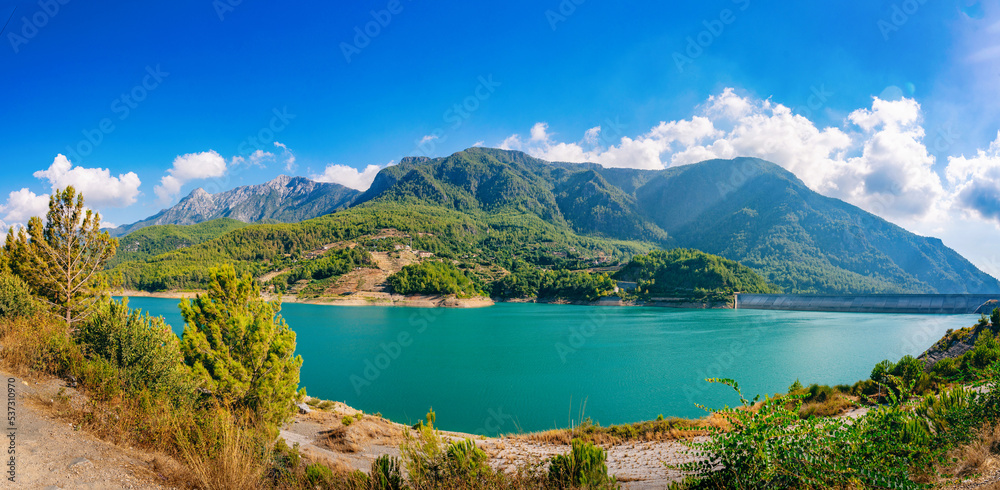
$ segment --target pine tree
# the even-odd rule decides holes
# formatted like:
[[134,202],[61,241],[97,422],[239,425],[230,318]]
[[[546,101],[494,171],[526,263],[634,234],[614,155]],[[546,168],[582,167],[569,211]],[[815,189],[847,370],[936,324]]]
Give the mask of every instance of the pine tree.
[[116,253],[118,241],[100,230],[100,214],[84,208],[84,198],[71,186],[62,191],[56,190],[51,197],[45,223],[38,217],[31,217],[26,228],[8,234],[5,250],[12,271],[24,279],[40,297],[70,327],[87,318],[105,295],[107,288],[102,272],[106,263]]
[[294,398],[298,383],[302,357],[294,355],[296,336],[280,315],[280,301],[267,302],[262,299],[259,285],[250,275],[238,276],[232,264],[210,271],[211,279],[207,293],[196,297],[194,301],[184,300],[180,305],[185,322],[181,345],[183,356],[201,387],[209,391],[225,403],[254,410],[264,420],[279,426],[294,413]]

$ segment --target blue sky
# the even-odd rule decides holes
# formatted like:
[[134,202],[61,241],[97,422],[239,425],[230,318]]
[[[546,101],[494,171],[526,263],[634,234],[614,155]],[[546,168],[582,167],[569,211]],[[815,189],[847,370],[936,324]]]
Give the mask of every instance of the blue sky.
[[921,234],[938,235],[989,273],[1000,273],[1000,259],[983,243],[1000,238],[1000,142],[992,147],[1000,127],[1000,99],[995,89],[1000,70],[1000,11],[995,4],[961,0],[778,3],[755,0],[722,0],[676,5],[671,2],[615,2],[588,0],[431,3],[419,0],[273,3],[256,0],[212,0],[160,2],[0,1],[0,16],[13,15],[0,43],[2,78],[0,221],[18,224],[54,186],[72,183],[92,189],[91,204],[116,225],[147,217],[200,186],[213,191],[264,181],[284,172],[364,187],[378,169],[410,154],[444,155],[478,144],[516,148],[550,159],[585,159],[606,165],[660,168],[709,157],[762,156],[791,169],[817,191],[852,202]]

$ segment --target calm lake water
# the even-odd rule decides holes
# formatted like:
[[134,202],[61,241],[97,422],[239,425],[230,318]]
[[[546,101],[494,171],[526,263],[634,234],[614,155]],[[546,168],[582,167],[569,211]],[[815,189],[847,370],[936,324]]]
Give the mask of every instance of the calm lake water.
[[[342,401],[370,413],[380,412],[391,420],[414,424],[433,406],[440,428],[488,435],[564,427],[588,417],[604,425],[654,419],[658,415],[688,417],[705,415],[695,404],[716,407],[739,402],[730,388],[703,382],[708,377],[736,378],[746,394],[784,392],[791,383],[851,384],[867,377],[877,361],[921,353],[949,329],[972,325],[977,318],[971,315],[943,316],[741,310],[680,310],[655,308],[504,304],[482,309],[425,309],[394,307],[352,307],[285,304],[281,313],[297,335],[297,351],[304,359],[300,380],[311,396]],[[129,305],[164,317],[179,335],[184,330],[176,300],[132,298]]]

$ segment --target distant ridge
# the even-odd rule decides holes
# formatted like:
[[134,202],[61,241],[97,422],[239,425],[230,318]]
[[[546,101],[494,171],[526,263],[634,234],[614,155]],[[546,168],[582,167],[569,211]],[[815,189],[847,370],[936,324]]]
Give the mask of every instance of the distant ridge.
[[[688,247],[741,263],[790,294],[1000,294],[1000,283],[936,238],[917,235],[846,202],[816,193],[790,172],[773,163],[754,158],[709,161],[657,170],[606,168],[596,164],[548,162],[517,151],[476,147],[441,158],[409,157],[381,170],[363,194],[334,184],[320,184],[301,178],[281,177],[261,186],[247,186],[214,196],[198,189],[175,206],[149,219],[117,230],[119,234],[143,226],[165,223],[191,224],[225,216],[247,222],[306,220],[350,207],[352,211],[305,224],[276,229],[252,225],[196,246],[170,260],[187,260],[185,267],[201,267],[201,252],[267,262],[269,254],[293,252],[298,241],[341,240],[358,232],[359,227],[338,228],[341,223],[364,216],[363,228],[393,221],[404,210],[414,209],[411,222],[397,223],[408,231],[430,233],[440,218],[422,214],[434,209],[457,220],[449,227],[433,231],[442,253],[449,252],[444,244],[490,243],[462,252],[474,257],[491,249],[496,261],[513,254],[544,268],[576,251],[570,245],[562,252],[549,246],[583,238],[604,240],[603,256],[625,257],[639,249]],[[156,273],[164,275],[164,284],[177,283],[165,263],[156,262]],[[240,244],[238,250],[214,248],[215,239]],[[497,243],[479,232],[497,230]]]
[[141,221],[109,230],[112,236],[123,236],[145,227],[156,225],[190,225],[222,218],[229,218],[247,223],[266,222],[297,222],[331,213],[349,206],[360,192],[338,184],[316,182],[305,178],[282,175],[264,184],[245,186],[216,194],[211,194],[201,188],[196,189],[174,206]]

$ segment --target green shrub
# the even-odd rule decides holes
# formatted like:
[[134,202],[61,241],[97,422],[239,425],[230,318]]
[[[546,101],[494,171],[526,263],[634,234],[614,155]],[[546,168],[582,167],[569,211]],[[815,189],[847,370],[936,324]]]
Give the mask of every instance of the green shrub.
[[232,265],[210,271],[212,277],[207,294],[199,295],[194,301],[182,300],[180,307],[186,323],[181,343],[181,351],[195,378],[201,386],[225,403],[255,411],[267,425],[278,426],[296,413],[294,402],[297,393],[302,357],[294,355],[296,336],[279,314],[280,301],[267,302],[261,299],[260,284],[249,275],[238,276]]
[[98,307],[92,317],[83,323],[77,333],[79,341],[87,348],[89,353],[107,360],[120,371],[126,389],[132,392],[145,388],[153,392],[163,392],[183,397],[193,392],[189,374],[180,353],[179,340],[162,318],[145,315],[139,310],[131,310],[126,299],[121,301],[111,301]]
[[0,317],[28,317],[33,315],[39,308],[38,302],[34,297],[28,284],[19,277],[8,271],[0,272]]
[[566,455],[557,455],[552,458],[549,469],[549,480],[552,484],[562,488],[583,486],[593,488],[602,488],[614,486],[614,479],[608,476],[606,462],[607,453],[603,449],[575,438],[571,443],[571,452]]
[[320,463],[312,463],[307,466],[305,470],[305,476],[307,481],[313,486],[322,485],[329,485],[333,480],[333,471],[327,466]]
[[1000,308],[994,308],[991,314],[990,319],[991,323],[994,333],[997,333],[998,329],[1000,329]]
[[486,464],[487,456],[485,452],[477,447],[473,441],[466,439],[466,440],[455,442],[449,445],[446,451],[446,461],[445,466],[449,477],[458,480],[475,481],[480,475],[490,472]]
[[399,459],[391,457],[387,455],[382,455],[375,459],[371,465],[370,476],[370,486],[371,490],[399,490],[405,487],[404,485],[400,470],[400,464]]
[[405,266],[398,272],[388,277],[387,282],[394,293],[403,295],[412,294],[455,295],[459,297],[469,297],[483,294],[472,280],[450,262],[436,261],[426,261],[421,263]]
[[342,419],[342,424],[345,426],[350,426],[355,420],[353,417],[349,416],[344,416]]

